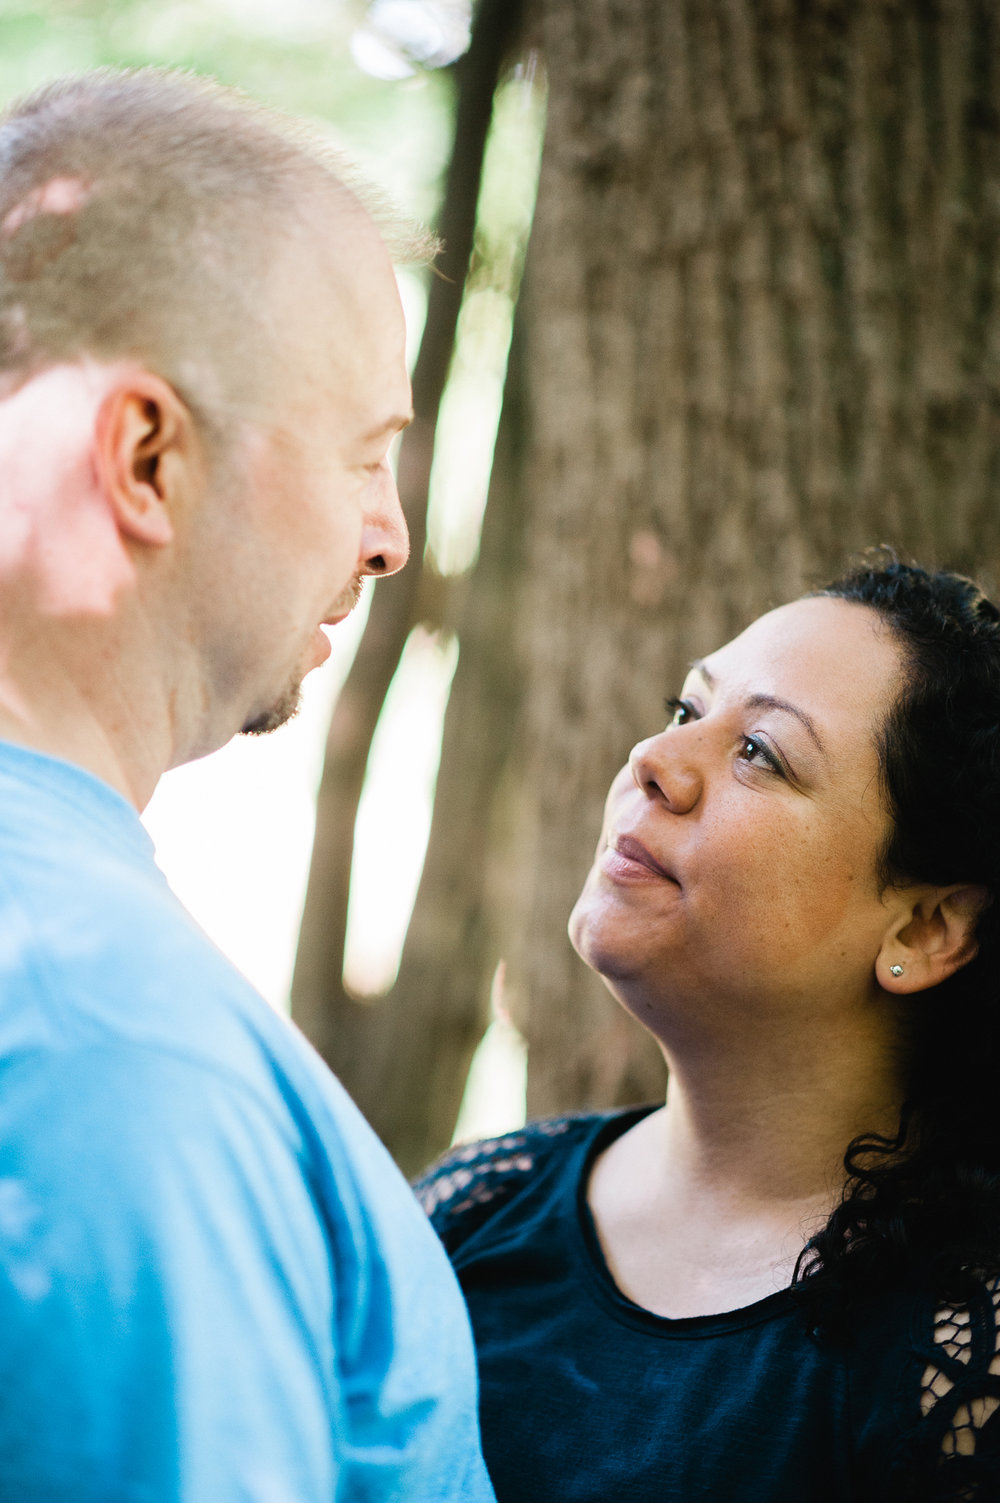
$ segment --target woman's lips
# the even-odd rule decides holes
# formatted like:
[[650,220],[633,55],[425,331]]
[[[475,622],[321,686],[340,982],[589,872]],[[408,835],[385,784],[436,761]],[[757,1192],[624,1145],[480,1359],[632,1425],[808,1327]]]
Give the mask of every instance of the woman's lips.
[[601,864],[606,874],[616,880],[648,880],[652,878],[670,881],[676,885],[676,878],[659,863],[642,843],[632,835],[619,835],[612,838],[603,854]]

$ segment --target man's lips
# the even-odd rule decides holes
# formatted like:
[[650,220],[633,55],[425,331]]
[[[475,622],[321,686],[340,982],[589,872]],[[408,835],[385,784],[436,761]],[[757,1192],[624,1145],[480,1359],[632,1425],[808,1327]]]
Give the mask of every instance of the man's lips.
[[604,867],[608,874],[619,879],[640,878],[649,875],[676,883],[677,879],[669,872],[635,836],[624,834],[611,836],[604,857]]
[[323,625],[332,626],[340,623],[352,612],[359,602],[363,593],[364,581],[363,576],[356,576],[332,604],[328,616],[324,618]]
[[359,576],[342,593],[313,633],[314,660],[310,668],[318,667],[330,657],[332,648],[330,641],[323,628],[331,628],[337,626],[349,616],[358,603],[362,593],[363,581]]
[[360,601],[363,591],[363,579],[358,577],[346,588],[332,605],[329,611],[320,624],[323,627],[335,627],[344,621],[353,611]]
[[328,637],[321,627],[317,627],[312,637],[313,660],[306,670],[308,672],[324,663],[331,655],[332,647]]

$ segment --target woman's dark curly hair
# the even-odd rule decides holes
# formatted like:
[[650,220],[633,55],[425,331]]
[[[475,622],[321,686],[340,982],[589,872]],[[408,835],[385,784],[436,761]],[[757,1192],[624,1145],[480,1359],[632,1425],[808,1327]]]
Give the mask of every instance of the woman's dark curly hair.
[[957,574],[908,566],[883,550],[817,593],[859,603],[876,612],[903,649],[905,672],[902,690],[879,731],[878,750],[884,792],[893,828],[882,857],[885,882],[983,885],[992,898],[978,919],[976,957],[942,984],[907,998],[908,1093],[896,1138],[855,1138],[844,1157],[848,1178],[842,1201],[800,1258],[795,1279],[800,1290],[820,1296],[827,1309],[845,1313],[857,1295],[913,1274],[932,1279],[936,1292],[960,1300],[969,1280],[1000,1273],[1000,612],[975,583]]

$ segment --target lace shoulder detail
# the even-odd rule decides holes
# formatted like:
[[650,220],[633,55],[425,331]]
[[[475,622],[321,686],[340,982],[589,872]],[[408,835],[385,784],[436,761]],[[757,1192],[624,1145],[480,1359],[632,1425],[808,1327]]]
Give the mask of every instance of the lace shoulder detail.
[[567,1145],[597,1121],[597,1114],[578,1114],[532,1122],[521,1130],[496,1138],[456,1146],[414,1183],[415,1193],[449,1252],[453,1251],[526,1183],[557,1145]]
[[937,1503],[992,1503],[1000,1497],[1000,1277],[977,1284],[966,1303],[942,1303],[935,1312],[930,1342],[920,1345],[919,1355],[926,1360],[921,1389],[920,1449],[925,1485],[919,1495]]

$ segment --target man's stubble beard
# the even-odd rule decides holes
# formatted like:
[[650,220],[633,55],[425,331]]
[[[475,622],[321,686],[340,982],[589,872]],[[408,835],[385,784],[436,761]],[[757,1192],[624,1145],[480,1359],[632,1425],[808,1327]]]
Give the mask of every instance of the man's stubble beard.
[[271,707],[257,716],[251,718],[241,727],[240,734],[250,736],[265,735],[280,728],[296,716],[301,707],[302,693],[302,683],[300,679],[291,685]]
[[[250,736],[266,735],[282,727],[297,715],[301,707],[304,674],[299,674],[279,697],[267,710],[247,720],[238,734]],[[339,614],[340,610],[352,612],[360,600],[363,590],[363,577],[357,576],[345,590],[330,614]]]

